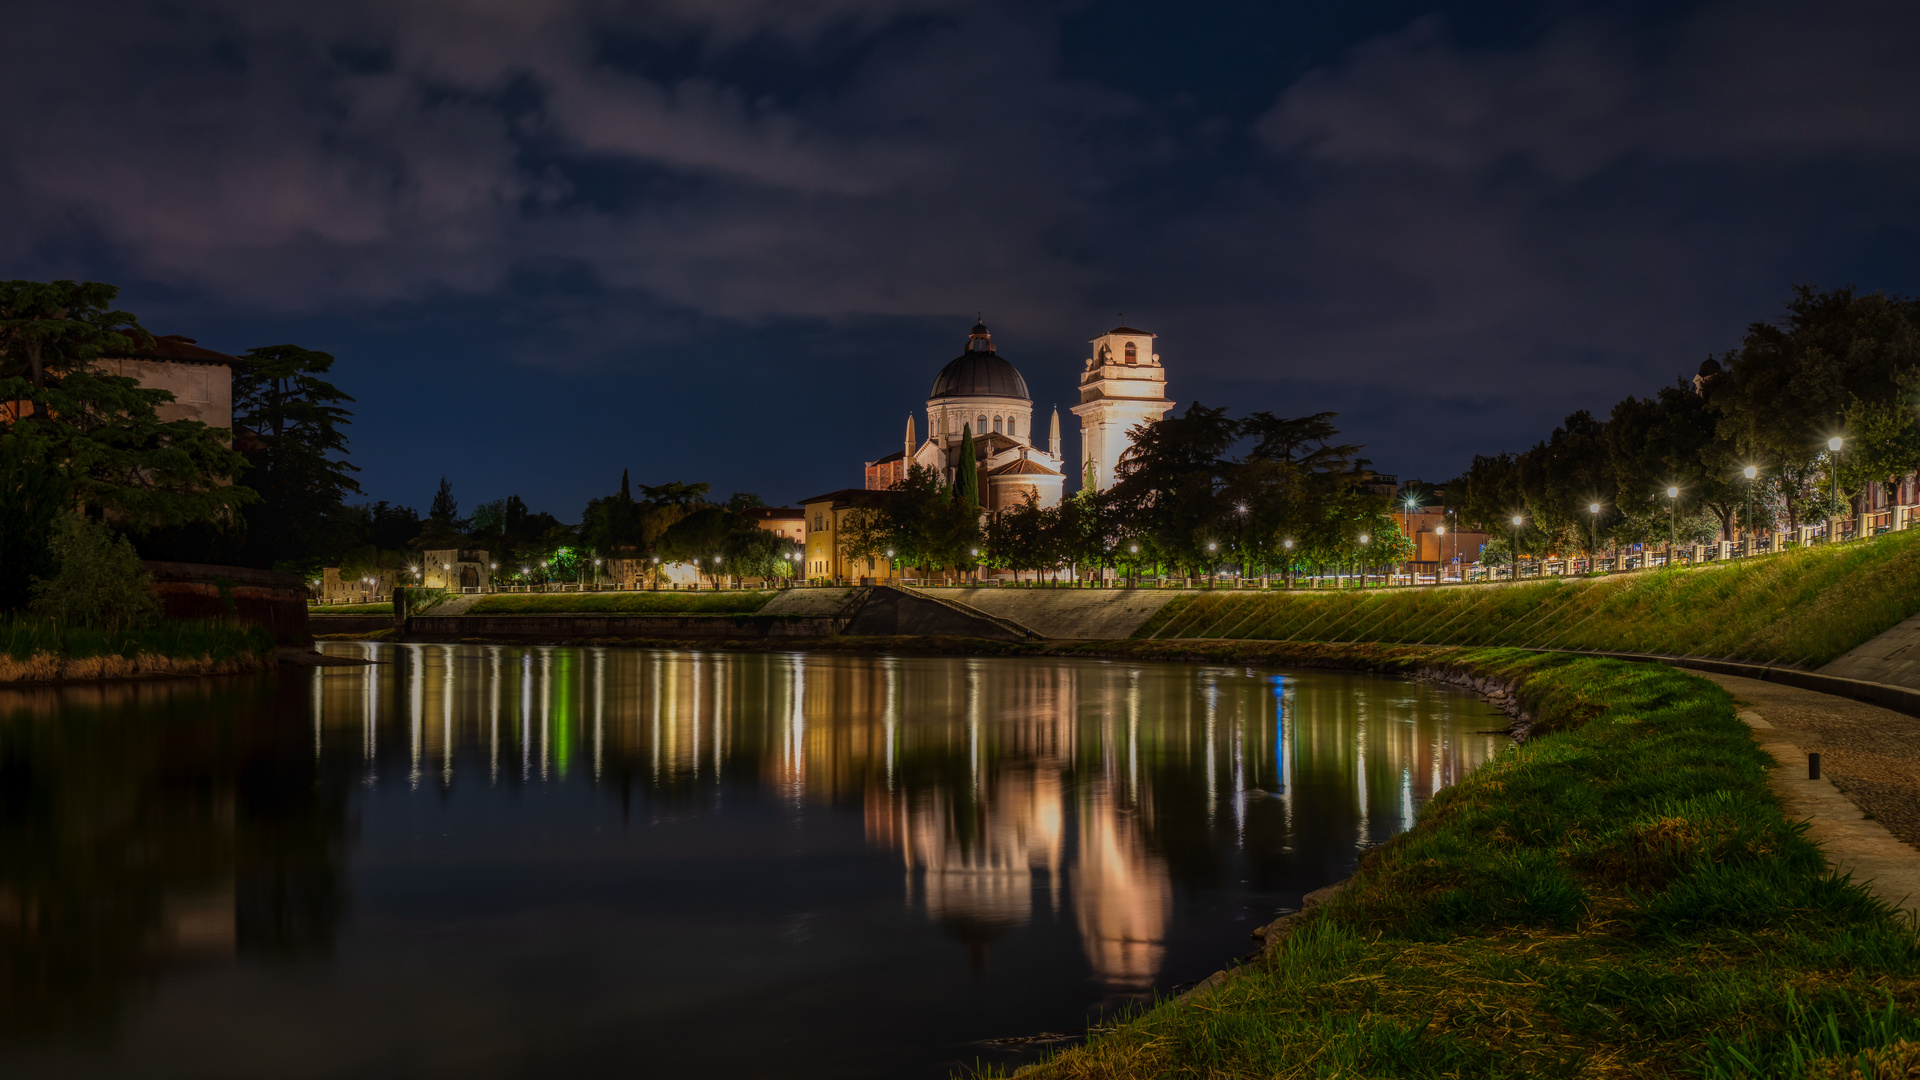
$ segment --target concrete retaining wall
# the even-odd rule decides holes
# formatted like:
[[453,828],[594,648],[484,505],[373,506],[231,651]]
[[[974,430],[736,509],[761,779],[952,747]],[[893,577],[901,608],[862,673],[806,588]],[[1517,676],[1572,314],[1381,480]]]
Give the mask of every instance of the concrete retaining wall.
[[310,629],[314,635],[366,634],[394,627],[395,621],[391,616],[363,614],[334,614],[310,613],[308,619]]
[[814,617],[791,617],[759,615],[669,615],[561,614],[557,615],[498,615],[414,616],[409,619],[406,634],[412,638],[485,638],[560,641],[593,638],[709,639],[830,636],[838,631],[843,620]]
[[164,616],[169,619],[230,621],[267,630],[279,644],[311,641],[308,619],[308,586],[299,575],[239,567],[157,561],[146,561],[142,566],[152,575],[154,591],[162,603]]

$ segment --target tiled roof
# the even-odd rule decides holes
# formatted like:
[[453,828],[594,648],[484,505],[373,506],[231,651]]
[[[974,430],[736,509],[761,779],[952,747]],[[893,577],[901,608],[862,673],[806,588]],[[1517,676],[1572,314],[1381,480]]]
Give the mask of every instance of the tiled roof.
[[182,363],[219,364],[231,366],[246,363],[239,358],[199,347],[193,339],[178,335],[165,335],[153,338],[151,348],[138,348],[108,358],[146,359]]
[[1036,475],[1061,476],[1062,474],[1028,458],[1023,458],[992,470],[988,473],[989,477],[1012,475]]

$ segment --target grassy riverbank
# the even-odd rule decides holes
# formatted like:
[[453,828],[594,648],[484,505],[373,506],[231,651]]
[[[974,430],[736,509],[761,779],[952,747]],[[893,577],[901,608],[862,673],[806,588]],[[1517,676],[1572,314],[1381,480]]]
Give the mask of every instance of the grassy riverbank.
[[220,674],[259,669],[273,662],[276,646],[264,630],[214,622],[165,621],[145,629],[116,632],[62,627],[43,620],[9,616],[0,618],[0,683],[42,682],[163,675]]
[[[1025,1074],[1038,1078],[1350,1076],[1850,1076],[1841,1061],[1861,1053],[1920,1055],[1920,940],[1867,893],[1828,874],[1819,853],[1782,814],[1766,783],[1766,760],[1718,686],[1663,666],[1505,651],[1363,647],[1301,650],[1305,661],[1405,673],[1425,668],[1463,670],[1513,684],[1534,722],[1533,737],[1433,799],[1410,832],[1367,854],[1350,886],[1303,918],[1287,941],[1216,988],[1150,1010]],[[1285,663],[1289,646],[1239,646],[1244,661]],[[1118,652],[1173,658],[1173,643],[1129,643]],[[1202,648],[1208,659],[1227,659],[1235,646]]]
[[652,614],[732,614],[758,612],[775,594],[767,591],[639,591],[610,593],[490,594],[476,601],[465,613],[474,615],[591,613]]
[[1832,547],[1822,546],[1723,565],[1643,572],[1589,579],[1556,579],[1512,585],[1324,591],[1202,593],[1173,600],[1137,631],[1136,638],[1211,638],[1520,647],[1663,653],[1818,667],[1920,611],[1920,529]]

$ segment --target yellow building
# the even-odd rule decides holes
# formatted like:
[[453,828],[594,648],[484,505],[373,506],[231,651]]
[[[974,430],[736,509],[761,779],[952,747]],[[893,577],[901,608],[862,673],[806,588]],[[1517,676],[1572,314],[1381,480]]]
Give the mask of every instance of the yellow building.
[[857,582],[861,577],[883,582],[899,576],[884,554],[854,559],[846,553],[843,537],[847,519],[855,510],[883,505],[894,493],[849,488],[802,500],[805,529],[805,551],[802,578]]

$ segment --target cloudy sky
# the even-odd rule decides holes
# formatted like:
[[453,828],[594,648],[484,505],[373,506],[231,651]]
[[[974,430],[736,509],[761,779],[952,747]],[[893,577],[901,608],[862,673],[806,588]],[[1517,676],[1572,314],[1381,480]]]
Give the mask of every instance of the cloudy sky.
[[980,311],[1044,408],[1071,406],[1086,341],[1119,319],[1157,332],[1175,398],[1290,415],[1332,409],[1383,470],[1443,480],[1475,454],[1528,446],[1568,412],[1658,388],[1778,312],[1793,283],[1920,293],[1920,6],[1890,3],[1180,3],[897,0],[252,0],[62,1],[12,7],[9,60],[0,73],[0,276],[110,280],[148,327],[227,351],[288,341],[336,354],[338,383],[358,399],[352,445],[368,496],[423,506],[443,473],[465,505],[515,492],[568,520],[630,467],[637,483],[700,479],[781,502],[858,482],[861,462],[897,448],[904,420]]

